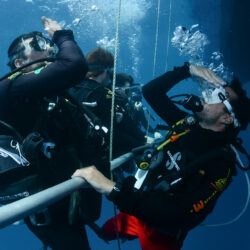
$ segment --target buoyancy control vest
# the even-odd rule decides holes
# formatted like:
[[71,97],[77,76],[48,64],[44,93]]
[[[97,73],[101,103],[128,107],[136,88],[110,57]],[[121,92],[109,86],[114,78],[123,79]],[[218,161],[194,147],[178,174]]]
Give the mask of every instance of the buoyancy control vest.
[[137,159],[137,163],[138,169],[135,175],[136,182],[133,187],[140,192],[155,196],[162,194],[166,201],[178,203],[190,216],[185,217],[185,222],[179,224],[176,222],[177,227],[167,229],[163,226],[152,226],[157,230],[163,233],[174,235],[177,239],[196,226],[212,211],[217,199],[227,186],[231,183],[233,175],[236,175],[235,161],[235,154],[228,145],[217,145],[216,142],[208,147],[198,143],[204,142],[198,137],[196,141],[193,137],[198,135],[194,131],[202,132],[195,126],[186,125],[184,120],[181,120],[167,131],[165,140],[156,144],[153,150],[144,152],[146,153]]
[[148,150],[136,160],[138,169],[135,176],[137,180],[134,187],[141,190],[152,190],[160,189],[164,191],[167,191],[181,183],[185,182],[186,179],[197,174],[203,175],[214,167],[209,167],[208,165],[218,161],[224,161],[224,165],[232,166],[232,175],[237,174],[234,166],[236,162],[234,153],[228,145],[218,146],[215,142],[214,147],[207,147],[203,145],[196,145],[196,140],[192,141],[192,130],[195,130],[197,125],[187,123],[187,119],[191,119],[193,118],[188,116],[171,127],[166,134],[163,142],[157,144],[154,149],[150,151]]
[[[59,121],[55,122],[56,118],[53,119],[54,123],[55,124],[51,125],[51,119],[56,112],[61,117],[62,106],[60,102],[56,103],[45,98],[41,103],[41,113],[37,116],[37,120],[33,129],[24,139],[18,131],[9,124],[3,121],[0,124],[0,197],[0,202],[4,203],[8,203],[30,195],[59,182],[68,179],[75,169],[67,170],[67,174],[63,174],[65,178],[56,179],[56,173],[49,166],[50,159],[53,158],[53,153],[55,146],[60,148],[60,143],[53,141],[47,130],[51,126],[55,131],[59,130],[57,138],[62,137],[62,130],[60,130],[63,125],[58,123],[64,121],[66,116],[62,117]],[[4,98],[1,99],[1,103],[3,108],[3,112],[1,112],[1,118],[5,119],[6,108],[9,89],[16,78],[23,74],[19,71],[18,71],[13,74],[8,74],[8,79],[4,79],[4,88],[1,88],[1,94]],[[48,180],[48,176],[53,176],[49,182]]]
[[30,161],[28,159],[23,149],[23,144],[24,140],[16,130],[12,127],[4,122],[0,121],[0,127],[4,129],[4,134],[0,134],[0,203],[5,204],[26,197],[39,191],[42,189],[41,181],[39,175],[39,171],[36,165]]
[[[75,169],[80,168],[78,149],[81,145],[79,144],[85,141],[87,124],[86,119],[82,114],[78,112],[78,108],[65,98],[62,97],[51,100],[45,99],[43,105],[44,110],[38,118],[33,130],[25,139],[13,128],[9,125],[3,122],[2,129],[3,133],[0,136],[0,204],[6,204],[28,196],[70,178]],[[96,197],[92,190],[82,190],[72,193],[70,198],[69,211],[69,224],[80,224],[96,220],[100,216],[101,200],[101,196]],[[67,138],[71,138],[69,142]]]
[[[0,93],[1,97],[1,110],[0,114],[1,118],[0,123],[0,204],[6,204],[14,201],[28,196],[37,192],[41,190],[41,182],[39,175],[39,171],[36,164],[28,157],[23,147],[24,143],[27,147],[27,142],[16,129],[9,124],[4,121],[6,117],[6,109],[8,94],[10,88],[12,83],[17,77],[21,75],[20,71],[16,70],[16,72],[12,72],[2,78]],[[34,156],[34,151],[29,154]],[[39,141],[36,141],[36,144],[39,144]]]

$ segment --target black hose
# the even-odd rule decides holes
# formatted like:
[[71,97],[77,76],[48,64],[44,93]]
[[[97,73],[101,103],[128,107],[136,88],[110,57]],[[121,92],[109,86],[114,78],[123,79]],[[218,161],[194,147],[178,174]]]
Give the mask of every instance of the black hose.
[[10,125],[1,120],[0,121],[0,125],[1,125],[11,131],[13,135],[17,138],[20,143],[24,142],[23,141],[23,138],[17,130],[15,129]]
[[143,150],[151,148],[153,148],[154,144],[153,142],[152,144],[148,144],[137,147],[132,149],[131,152],[134,154],[142,151]]
[[85,114],[89,117],[91,121],[94,125],[98,125],[100,128],[103,127],[101,120],[91,111],[86,107],[79,102],[69,91],[65,91],[66,98],[69,98],[70,101],[79,108],[79,110],[83,115]]
[[178,97],[185,97],[189,95],[190,94],[180,94],[176,95],[169,97],[171,99]]
[[3,77],[0,78],[0,82],[1,81],[16,73],[29,66],[37,63],[46,61],[51,62],[55,61],[55,58],[53,57],[49,57],[47,58],[43,58],[36,60],[35,60],[24,65],[18,68],[17,68],[3,76]]

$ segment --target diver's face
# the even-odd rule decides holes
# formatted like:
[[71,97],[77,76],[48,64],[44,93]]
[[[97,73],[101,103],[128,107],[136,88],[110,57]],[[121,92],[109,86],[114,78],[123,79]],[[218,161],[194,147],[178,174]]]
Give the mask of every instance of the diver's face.
[[207,104],[203,102],[202,101],[203,106],[203,110],[201,112],[197,112],[196,114],[199,120],[199,121],[207,123],[212,124],[219,122],[222,117],[226,114],[228,114],[228,112],[225,105],[223,103],[211,104]]
[[129,90],[130,86],[130,83],[129,82],[125,82],[123,86],[121,87],[119,87],[119,92],[125,95],[129,95],[130,89]]
[[[229,109],[229,108],[224,101],[224,104],[223,102],[212,104],[208,104],[204,102],[202,102],[203,106],[203,110],[201,112],[197,112],[196,114],[198,119],[201,126],[205,128],[209,128],[215,131],[224,131],[227,127],[233,123],[234,123],[234,116]],[[227,93],[227,99],[226,99],[228,102],[234,100],[232,99],[238,98],[235,92],[229,90],[229,93]]]

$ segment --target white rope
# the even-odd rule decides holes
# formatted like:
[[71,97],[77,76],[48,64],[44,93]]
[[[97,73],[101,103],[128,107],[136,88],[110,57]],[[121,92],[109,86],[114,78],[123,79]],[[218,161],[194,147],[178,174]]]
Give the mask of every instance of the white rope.
[[[112,99],[111,116],[110,135],[110,145],[109,158],[109,162],[111,163],[113,156],[113,141],[114,121],[114,117],[115,111],[114,113],[115,101],[115,93],[116,77],[117,65],[117,61],[119,45],[119,30],[120,24],[121,4],[121,0],[119,0],[119,4],[117,17],[116,30],[116,39],[115,46],[114,65],[113,79],[112,90]],[[116,207],[115,205],[113,206],[114,212],[115,222],[116,232],[116,236],[117,240],[118,248],[120,250],[121,248],[119,237],[118,227],[117,218]],[[113,181],[113,174],[110,168],[111,181],[112,179]]]
[[236,158],[241,167],[244,169],[245,167],[242,161],[236,148],[231,144],[230,145],[231,149],[233,150],[236,156]]
[[[119,45],[119,31],[120,23],[121,5],[121,0],[119,0],[119,4],[117,17],[116,32],[115,52],[114,59],[114,70],[113,75],[112,94],[112,102],[111,113],[111,117],[110,136],[110,147],[109,156],[109,160],[111,163],[113,156],[113,140],[114,122],[114,117],[115,95],[116,76],[117,66],[117,61]],[[112,176],[112,171],[111,173],[111,178]]]
[[[158,43],[159,25],[160,11],[160,5],[161,1],[159,0],[158,1],[158,9],[157,16],[156,33],[155,42],[154,57],[153,70],[152,79],[154,79],[155,78],[156,64],[157,53]],[[150,119],[151,115],[149,109],[148,111],[147,128],[146,133],[146,137],[148,136],[149,128]]]
[[[250,183],[249,178],[246,172],[244,172],[246,178],[247,184],[247,191],[248,189],[247,198],[245,204],[245,205],[240,213],[233,219],[227,222],[218,224],[213,224],[209,225],[205,224],[202,224],[202,226],[213,227],[218,226],[222,226],[231,224],[238,220],[245,212],[248,206],[250,198]],[[245,167],[240,157],[236,148],[231,144],[230,145],[231,149],[233,150],[236,156],[236,158],[238,162],[244,170]]]
[[171,23],[172,17],[172,0],[170,0],[169,7],[169,20],[168,25],[169,23],[168,28],[168,36],[167,47],[166,60],[165,73],[168,69],[168,58],[169,54],[170,40]]
[[146,139],[148,137],[149,129],[150,123],[149,125],[150,122],[151,114],[149,110],[148,109],[148,113],[147,117],[148,115],[147,120],[147,126],[146,135]]
[[152,75],[153,80],[155,77],[156,63],[157,51],[158,45],[158,41],[159,25],[160,9],[160,2],[162,1],[158,0],[158,10],[157,19],[156,32],[155,45],[154,58],[153,73],[153,77]]

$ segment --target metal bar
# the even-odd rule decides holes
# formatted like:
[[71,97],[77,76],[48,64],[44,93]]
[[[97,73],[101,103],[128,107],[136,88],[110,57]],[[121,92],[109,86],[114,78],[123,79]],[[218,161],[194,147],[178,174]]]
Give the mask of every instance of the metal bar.
[[152,144],[148,144],[140,146],[135,148],[130,152],[120,156],[117,158],[111,161],[111,168],[110,166],[111,171],[112,171],[117,168],[124,163],[130,160],[134,157],[134,155],[146,149],[153,148],[153,147],[155,143],[150,143]]
[[[69,180],[47,189],[30,196],[4,206],[0,207],[0,229],[1,229],[9,225],[30,215],[35,212],[43,209],[58,201],[67,196],[74,191],[78,189],[83,187],[85,182],[82,178],[78,177]],[[111,161],[111,171],[118,167],[122,164],[128,161],[133,158],[134,154],[133,152],[129,152]],[[146,145],[134,149],[135,152],[140,151],[148,147],[151,147],[151,145]]]
[[1,229],[35,212],[47,207],[52,204],[60,200],[68,195],[74,191],[82,187],[85,182],[82,178],[78,177],[69,180],[47,189],[30,196],[4,206],[0,207],[0,229]]
[[111,171],[112,171],[118,167],[122,164],[128,161],[133,158],[134,154],[130,152],[128,153],[127,153],[111,161],[111,169],[110,167]]

